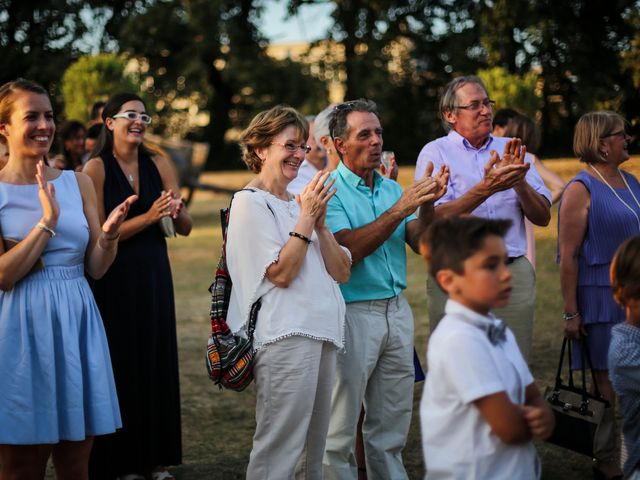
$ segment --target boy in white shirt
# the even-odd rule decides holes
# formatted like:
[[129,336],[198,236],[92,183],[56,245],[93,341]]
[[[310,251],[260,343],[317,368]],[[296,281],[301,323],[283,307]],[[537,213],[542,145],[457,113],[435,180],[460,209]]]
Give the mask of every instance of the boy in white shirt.
[[553,430],[554,416],[536,385],[511,331],[503,322],[491,314],[490,309],[507,305],[511,291],[511,274],[507,266],[508,257],[503,238],[511,223],[507,220],[491,220],[468,216],[436,220],[422,241],[422,253],[429,263],[429,269],[441,288],[449,294],[444,317],[430,337],[427,358],[428,371],[420,407],[422,438],[428,480],[451,479],[538,479],[540,475],[539,461],[532,440],[548,438]]

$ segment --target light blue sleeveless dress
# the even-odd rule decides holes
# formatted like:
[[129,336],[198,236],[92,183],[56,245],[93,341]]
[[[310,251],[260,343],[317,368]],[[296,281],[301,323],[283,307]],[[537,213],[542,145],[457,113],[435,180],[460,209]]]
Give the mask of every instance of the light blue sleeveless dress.
[[[62,440],[79,441],[90,435],[99,435],[113,432],[121,426],[121,421],[108,347],[100,314],[84,274],[84,258],[89,236],[89,229],[77,180],[73,171],[65,171],[52,182],[60,211],[55,237],[49,240],[42,256],[46,268],[22,278],[10,291],[0,292],[0,444],[33,444],[56,443]],[[4,237],[21,240],[32,230],[42,216],[37,185],[17,185],[0,183],[0,230]]]

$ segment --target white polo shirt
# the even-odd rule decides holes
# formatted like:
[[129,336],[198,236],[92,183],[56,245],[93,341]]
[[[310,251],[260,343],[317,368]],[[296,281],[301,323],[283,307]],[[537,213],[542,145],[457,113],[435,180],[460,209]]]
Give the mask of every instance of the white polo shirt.
[[531,442],[514,445],[505,444],[496,436],[473,403],[478,399],[504,390],[513,403],[524,404],[526,387],[533,382],[533,378],[518,348],[512,332],[507,328],[506,341],[496,345],[492,344],[483,326],[494,321],[489,317],[481,315],[452,300],[448,300],[445,309],[446,314],[430,338],[427,356],[428,370],[420,406],[422,441],[428,480],[452,479],[463,480],[505,479],[532,480],[540,477],[540,466],[535,448]]

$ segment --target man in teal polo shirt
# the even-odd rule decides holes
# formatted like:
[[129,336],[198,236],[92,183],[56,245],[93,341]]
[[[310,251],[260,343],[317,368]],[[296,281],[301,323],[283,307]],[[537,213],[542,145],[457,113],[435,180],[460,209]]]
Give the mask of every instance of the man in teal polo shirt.
[[[403,191],[399,184],[378,174],[382,150],[382,131],[375,103],[361,99],[337,105],[330,123],[330,133],[342,161],[332,175],[337,191],[328,206],[326,221],[339,243],[351,250],[353,266],[350,281],[340,286],[347,304],[345,342],[345,353],[338,356],[337,375],[332,397],[332,408],[324,460],[324,474],[327,479],[357,479],[357,469],[354,452],[357,423],[362,404],[365,409],[363,433],[368,478],[400,479],[407,478],[401,455],[408,433],[412,409],[414,377],[413,354],[413,318],[411,310],[402,292],[406,287],[406,242],[417,254],[420,236],[433,217],[433,203],[445,193],[449,170],[445,167],[431,178],[431,167],[422,178]],[[419,206],[419,216],[414,215]]]

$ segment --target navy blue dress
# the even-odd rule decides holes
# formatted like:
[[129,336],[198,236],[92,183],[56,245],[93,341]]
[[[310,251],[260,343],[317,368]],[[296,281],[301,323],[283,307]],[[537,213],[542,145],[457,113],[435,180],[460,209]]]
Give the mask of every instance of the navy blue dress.
[[[123,428],[112,435],[96,438],[90,462],[91,479],[112,479],[116,476],[131,473],[146,474],[156,465],[175,465],[181,463],[181,423],[175,311],[172,278],[165,239],[158,225],[154,224],[131,237],[120,241],[116,259],[107,274],[93,285],[93,290],[104,322],[109,344],[122,416]],[[160,175],[152,159],[142,153],[139,158],[139,199],[131,206],[128,219],[146,213],[163,189]],[[135,193],[113,155],[103,155],[105,170],[104,195],[104,207],[107,214],[129,196]]]

